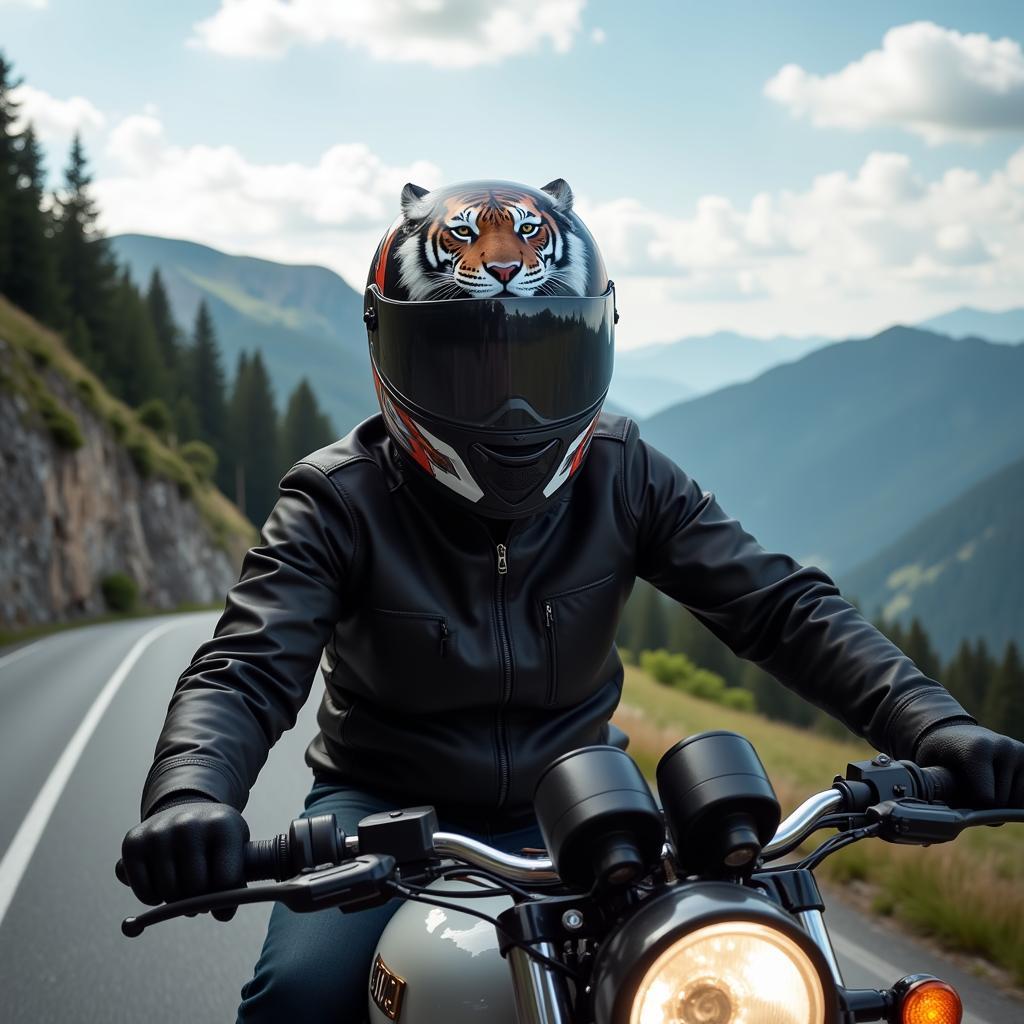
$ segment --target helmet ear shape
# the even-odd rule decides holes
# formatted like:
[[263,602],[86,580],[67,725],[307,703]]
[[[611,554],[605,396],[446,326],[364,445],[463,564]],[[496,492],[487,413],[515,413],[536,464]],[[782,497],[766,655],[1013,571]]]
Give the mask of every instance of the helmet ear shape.
[[553,199],[555,211],[563,215],[568,215],[572,210],[574,198],[570,185],[562,178],[556,178],[540,188]]
[[430,190],[409,182],[404,185],[401,195],[401,207],[404,217],[408,220],[418,220],[425,216],[428,211],[427,205],[422,202],[423,197],[427,195]]

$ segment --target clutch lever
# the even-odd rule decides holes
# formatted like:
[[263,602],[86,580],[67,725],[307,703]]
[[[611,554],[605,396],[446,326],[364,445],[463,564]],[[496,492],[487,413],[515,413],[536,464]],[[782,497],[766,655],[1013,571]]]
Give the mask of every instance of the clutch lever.
[[395,860],[392,856],[368,854],[343,863],[301,874],[285,882],[250,888],[240,888],[194,897],[164,905],[122,920],[121,931],[128,937],[137,937],[149,926],[178,917],[262,902],[280,902],[294,912],[307,913],[336,907],[344,911],[360,910],[382,904],[392,897],[388,884],[395,876]]

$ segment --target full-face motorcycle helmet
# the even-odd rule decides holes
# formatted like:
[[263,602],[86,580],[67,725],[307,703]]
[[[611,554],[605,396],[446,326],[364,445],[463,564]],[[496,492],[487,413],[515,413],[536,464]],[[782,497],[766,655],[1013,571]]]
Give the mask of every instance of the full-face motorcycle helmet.
[[364,311],[376,391],[387,429],[395,444],[439,491],[483,516],[510,519],[536,514],[560,496],[559,491],[582,465],[612,376],[615,311],[614,290],[595,242],[573,208],[573,192],[559,178],[540,189],[498,180],[473,181],[429,191],[408,183],[402,191],[400,215],[379,244],[368,275]]

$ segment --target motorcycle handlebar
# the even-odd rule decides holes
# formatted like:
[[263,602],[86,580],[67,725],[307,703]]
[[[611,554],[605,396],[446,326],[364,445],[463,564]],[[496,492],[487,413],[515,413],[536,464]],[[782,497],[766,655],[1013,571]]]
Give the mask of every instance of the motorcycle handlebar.
[[[319,866],[338,863],[358,855],[358,840],[337,827],[333,815],[322,815],[307,819],[295,819],[288,831],[270,839],[247,842],[244,854],[244,876],[246,883],[270,880],[281,882]],[[435,856],[455,858],[470,865],[502,876],[511,881],[542,885],[558,884],[559,878],[551,859],[521,857],[498,850],[479,841],[456,833],[436,832],[432,838]],[[820,820],[831,814],[852,811],[838,786],[809,797],[781,823],[775,835],[763,849],[763,855],[769,860],[792,849],[814,830]],[[946,769],[941,767],[918,767],[905,762],[914,780],[913,792],[905,795],[921,800],[950,803],[956,791],[955,777]],[[119,860],[116,866],[117,879],[129,885],[123,862]]]

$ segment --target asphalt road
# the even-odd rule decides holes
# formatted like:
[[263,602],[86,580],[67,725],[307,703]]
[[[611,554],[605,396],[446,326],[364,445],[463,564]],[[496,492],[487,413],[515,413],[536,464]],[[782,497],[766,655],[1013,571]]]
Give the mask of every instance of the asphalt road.
[[[131,941],[121,937],[119,921],[139,909],[129,892],[112,875],[121,837],[137,820],[139,795],[173,682],[195,648],[210,635],[215,616],[204,614],[131,621],[67,631],[0,656],[0,1020],[7,1024],[233,1021],[239,987],[250,974],[260,947],[268,911],[244,907],[229,925],[205,917],[168,922]],[[993,992],[982,982],[919,945],[835,903],[826,914],[848,986],[884,987],[906,974],[927,970],[957,985],[967,1006],[966,1024],[1003,1024],[1024,1019],[1024,1006]],[[276,746],[245,811],[253,836],[269,836],[284,828],[300,807],[310,779],[301,754],[315,730],[315,693],[292,731]]]

